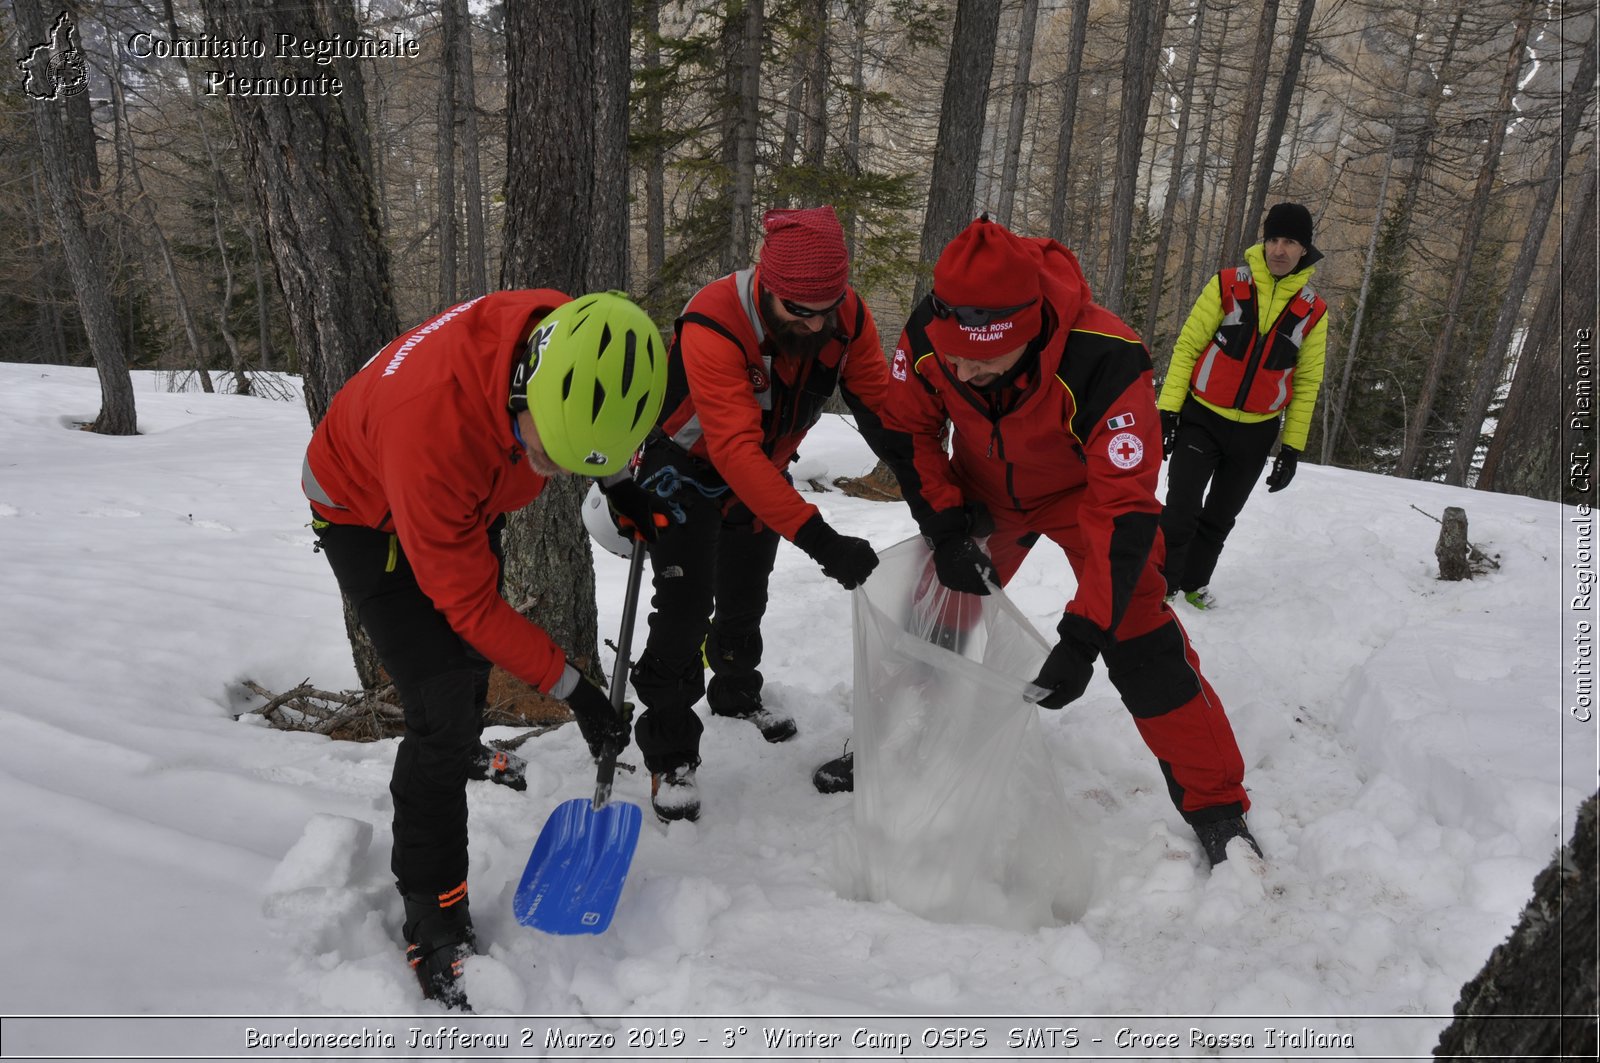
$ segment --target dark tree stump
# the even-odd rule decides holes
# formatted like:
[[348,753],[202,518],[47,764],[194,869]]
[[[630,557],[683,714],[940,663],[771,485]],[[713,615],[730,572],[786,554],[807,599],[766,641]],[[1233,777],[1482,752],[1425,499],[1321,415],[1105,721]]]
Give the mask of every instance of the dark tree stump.
[[1450,581],[1456,581],[1472,578],[1472,571],[1469,559],[1472,549],[1468,539],[1468,524],[1465,511],[1458,507],[1447,507],[1444,512],[1441,531],[1434,551],[1439,563],[1440,579]]
[[1468,1057],[1480,1059],[1595,1059],[1597,1046],[1596,1016],[1600,998],[1597,988],[1597,891],[1596,794],[1581,807],[1572,839],[1534,880],[1534,895],[1509,938],[1494,950],[1480,973],[1464,986],[1451,1024],[1444,1030],[1433,1054],[1437,1057]]

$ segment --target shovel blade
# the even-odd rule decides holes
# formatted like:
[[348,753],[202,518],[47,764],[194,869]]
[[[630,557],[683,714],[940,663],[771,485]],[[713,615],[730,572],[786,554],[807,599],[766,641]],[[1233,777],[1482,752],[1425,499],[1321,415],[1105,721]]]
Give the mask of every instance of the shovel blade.
[[628,872],[640,832],[642,816],[639,806],[621,801],[594,810],[591,799],[583,798],[566,801],[550,815],[536,842],[513,900],[517,922],[555,935],[601,934],[610,924]]

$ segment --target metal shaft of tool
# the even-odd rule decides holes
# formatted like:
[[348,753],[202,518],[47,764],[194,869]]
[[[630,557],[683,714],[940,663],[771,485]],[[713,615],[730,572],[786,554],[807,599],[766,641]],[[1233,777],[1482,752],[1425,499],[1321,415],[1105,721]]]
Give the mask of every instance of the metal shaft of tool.
[[[631,643],[647,551],[642,541],[636,540],[633,545],[621,626],[616,649],[616,659],[611,679],[610,698],[614,712],[622,718],[626,685],[631,655]],[[598,762],[597,783],[592,807],[597,811],[608,803],[612,789],[617,755],[619,751],[613,743],[607,743],[603,748]]]

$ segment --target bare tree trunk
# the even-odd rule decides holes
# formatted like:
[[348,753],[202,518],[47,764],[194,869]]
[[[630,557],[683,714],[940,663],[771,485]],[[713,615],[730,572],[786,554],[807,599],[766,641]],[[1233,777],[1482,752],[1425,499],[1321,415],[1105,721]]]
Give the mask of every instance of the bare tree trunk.
[[[1179,92],[1181,98],[1180,111],[1152,270],[1152,288],[1148,303],[1142,335],[1160,367],[1165,365],[1170,355],[1164,340],[1159,341],[1157,336],[1166,270],[1178,199],[1181,193],[1184,164],[1195,84],[1202,41],[1206,0],[1196,0],[1191,30],[1193,34],[1183,84]],[[1198,186],[1200,174],[1196,173],[1195,178]]]
[[1273,175],[1279,144],[1283,136],[1303,56],[1306,48],[1310,25],[1315,12],[1316,0],[1301,0],[1292,37],[1288,45],[1284,69],[1281,76],[1259,162],[1259,174],[1255,181],[1249,209],[1243,219],[1243,225],[1252,225],[1264,215],[1265,205]]
[[[245,228],[250,247],[251,261],[256,291],[257,337],[260,369],[265,370],[271,369],[272,353],[270,333],[269,293],[255,225],[247,223]],[[291,358],[291,362],[283,368],[291,373],[298,371],[297,361]]]
[[[643,288],[653,295],[659,286],[665,262],[665,150],[661,140],[664,122],[662,95],[660,91],[651,91],[645,102],[644,125],[642,132],[649,144],[645,173],[645,208],[646,220],[645,243],[647,278]],[[661,68],[660,31],[660,0],[645,0],[641,7],[645,45],[643,67],[652,75]]]
[[724,270],[730,272],[748,263],[754,250],[754,196],[758,130],[761,113],[759,95],[763,24],[763,0],[732,0],[728,11],[729,86],[734,105],[726,155],[731,161],[732,194],[730,204],[729,241],[724,250],[722,264]]
[[1032,57],[1036,31],[1038,0],[1022,0],[1018,34],[1018,51],[1014,74],[997,209],[997,217],[1001,224],[1010,227],[1015,203],[1017,180],[1029,90]]
[[[227,101],[239,148],[256,198],[287,311],[302,375],[306,403],[313,423],[319,423],[335,393],[356,370],[395,336],[399,329],[371,171],[373,163],[367,128],[362,62],[340,58],[326,69],[344,84],[341,95],[292,97],[230,95]],[[277,32],[296,33],[302,40],[354,39],[357,29],[349,0],[316,0],[291,8],[264,0],[202,0],[208,34],[224,39],[268,40]],[[363,689],[374,690],[382,681],[382,666],[346,600],[344,614],[356,670]],[[245,58],[232,61],[240,77],[273,76],[269,61]]]
[[[1205,98],[1207,102],[1197,147],[1194,181],[1187,214],[1187,237],[1184,243],[1184,254],[1178,275],[1181,308],[1188,309],[1211,274],[1222,267],[1210,256],[1204,257],[1205,275],[1197,276],[1194,271],[1194,259],[1204,240],[1201,227],[1202,204],[1207,186],[1206,177],[1212,146],[1212,132],[1217,111],[1221,70],[1225,64],[1220,56],[1212,65],[1211,77]],[[1222,23],[1217,38],[1221,43],[1228,40],[1233,5],[1224,2],[1221,13]],[[1215,194],[1215,183],[1210,186]]]
[[1063,242],[1069,242],[1067,205],[1074,127],[1078,109],[1079,88],[1082,75],[1090,0],[1072,0],[1068,47],[1068,65],[1063,80],[1063,93],[1048,232],[1050,236]]
[[[289,97],[230,95],[227,104],[262,216],[300,361],[307,406],[314,424],[321,420],[334,394],[353,373],[399,331],[373,180],[361,61],[341,58],[325,69],[344,84],[341,95]],[[208,31],[221,39],[269,40],[278,32],[294,33],[307,41],[357,36],[350,0],[314,0],[293,8],[263,0],[202,0]],[[269,60],[243,58],[232,61],[240,77],[270,77],[277,73]]]
[[1455,331],[1471,274],[1472,261],[1478,247],[1481,225],[1493,189],[1513,99],[1524,60],[1534,9],[1533,0],[1525,0],[1520,6],[1497,105],[1491,114],[1489,135],[1478,180],[1466,215],[1462,220],[1462,238],[1440,329],[1414,407],[1414,413],[1393,474],[1411,478],[1420,463],[1439,383],[1454,351]]
[[[851,91],[844,150],[847,171],[852,178],[859,177],[862,171],[862,126],[865,97],[865,58],[870,0],[850,0],[853,30],[851,70]],[[846,240],[847,253],[853,261],[857,250],[857,232],[858,212],[852,206],[840,217]]]
[[1138,174],[1168,0],[1130,5],[1128,9],[1128,30],[1123,67],[1116,155],[1105,280],[1095,298],[1111,312],[1120,313],[1123,301],[1134,216]]
[[[60,99],[63,86],[47,83],[35,87],[41,92],[55,89],[51,98],[28,98],[38,138],[46,185],[78,306],[100,380],[102,407],[90,430],[107,435],[137,434],[135,400],[116,309],[106,277],[103,258],[85,208],[85,179],[94,179],[99,169],[83,160],[84,144],[74,146],[68,131],[68,113],[75,96]],[[50,29],[39,0],[14,0],[21,57],[28,61],[33,46],[49,41]],[[35,76],[51,77],[49,72],[35,68]],[[72,45],[82,49],[74,34]],[[92,128],[87,149],[93,147]]]
[[[1383,227],[1389,185],[1403,120],[1397,116],[1392,125],[1387,149],[1384,153],[1383,169],[1366,253],[1363,263],[1362,277],[1345,356],[1339,374],[1339,383],[1332,398],[1323,404],[1323,429],[1320,454],[1321,464],[1331,464],[1347,406],[1354,362],[1359,348],[1373,272],[1376,267],[1377,250]],[[1411,82],[1424,15],[1419,7],[1411,30],[1404,78],[1399,96],[1400,100],[1409,100]]]
[[467,247],[467,287],[472,295],[488,292],[488,267],[484,212],[484,197],[481,172],[480,139],[470,12],[466,0],[444,0],[458,29],[457,35],[459,55],[457,69],[460,92],[461,135],[460,142],[465,201],[464,206]]
[[[1573,424],[1571,411],[1577,409],[1572,390],[1577,383],[1570,369],[1569,344],[1589,343],[1592,358],[1596,304],[1596,257],[1595,253],[1597,172],[1596,154],[1591,152],[1571,215],[1562,220],[1567,229],[1560,256],[1548,279],[1519,356],[1512,385],[1477,483],[1478,488],[1545,499],[1592,502],[1592,497],[1569,491],[1566,456],[1580,452],[1593,453],[1594,417]],[[1592,389],[1592,379],[1582,382]]]
[[[627,284],[627,103],[629,60],[629,6],[626,0],[553,0],[541,5],[512,5],[507,8],[508,143],[508,191],[501,287],[549,286],[574,294]],[[593,662],[598,651],[592,556],[578,511],[588,479],[554,477],[536,503],[511,517],[506,530],[506,598],[547,631],[577,660]]]
[[447,0],[440,4],[440,82],[435,128],[437,171],[437,200],[439,243],[438,282],[438,308],[442,310],[458,302],[459,288],[457,277],[457,194],[455,170],[456,130],[456,86],[459,58],[458,25],[452,3]]
[[1569,93],[1561,104],[1562,122],[1560,140],[1552,146],[1544,177],[1528,217],[1526,232],[1516,261],[1508,275],[1506,289],[1465,414],[1445,483],[1463,486],[1480,440],[1491,397],[1499,384],[1528,285],[1535,268],[1544,237],[1583,116],[1594,93],[1596,58],[1594,27],[1585,46]]
[[120,126],[126,131],[123,150],[119,155],[119,170],[122,166],[121,157],[126,158],[126,174],[134,190],[144,227],[153,238],[172,293],[174,311],[188,346],[192,365],[204,393],[212,394],[215,390],[207,365],[207,356],[169,244],[151,198],[145,189],[131,129],[128,125],[120,59],[114,46],[111,62],[110,83],[114,113]]
[[804,161],[813,174],[820,173],[825,166],[828,131],[828,103],[831,68],[829,57],[829,0],[816,0],[812,17],[814,38],[807,74],[808,83]]
[[[920,248],[920,261],[930,268],[944,247],[972,220],[977,165],[984,127],[1000,14],[1000,0],[958,0],[953,28]],[[931,270],[918,281],[912,302],[920,301],[931,287]]]
[[1276,17],[1280,0],[1265,0],[1257,30],[1252,58],[1249,66],[1250,78],[1242,93],[1243,111],[1239,123],[1229,170],[1229,191],[1223,221],[1220,261],[1230,266],[1241,262],[1244,249],[1250,245],[1244,234],[1246,224],[1245,211],[1250,200],[1249,188],[1255,154],[1259,122],[1272,50],[1276,42]]

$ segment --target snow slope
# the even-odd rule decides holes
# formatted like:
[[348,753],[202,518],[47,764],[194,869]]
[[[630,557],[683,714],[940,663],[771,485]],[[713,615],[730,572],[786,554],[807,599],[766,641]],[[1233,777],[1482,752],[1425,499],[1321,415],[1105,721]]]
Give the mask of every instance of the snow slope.
[[[529,791],[471,786],[472,910],[488,955],[469,961],[469,993],[480,1016],[570,1016],[563,1029],[618,1031],[626,1017],[671,1016],[721,1030],[743,1017],[834,1016],[938,1016],[941,1027],[984,1016],[1047,1015],[1105,1036],[1162,1037],[1210,1022],[1161,1016],[1239,1016],[1216,1030],[1340,1030],[1364,1057],[1426,1055],[1465,981],[1506,933],[1595,779],[1595,730],[1565,713],[1562,507],[1306,465],[1289,491],[1252,498],[1213,583],[1223,609],[1180,612],[1244,749],[1264,866],[1236,859],[1210,873],[1112,687],[1098,674],[1081,703],[1041,720],[1069,807],[1095,854],[1088,911],[1076,924],[1024,930],[928,921],[891,905],[850,898],[841,866],[853,801],[812,791],[809,772],[850,737],[851,599],[792,546],[780,549],[765,637],[768,698],[797,717],[800,736],[772,747],[745,723],[707,719],[699,824],[646,825],[613,927],[601,937],[549,938],[514,923],[510,898],[539,826],[559,802],[589,792],[593,773],[571,726],[527,743]],[[139,378],[140,437],[116,439],[70,430],[99,407],[93,371],[0,363],[0,801],[8,954],[29,959],[0,968],[4,1014],[428,1016],[393,1028],[471,1023],[420,1000],[399,948],[400,903],[387,874],[390,742],[360,745],[271,730],[232,693],[243,677],[280,690],[308,677],[327,689],[354,685],[334,582],[313,544],[297,476],[309,425],[299,402],[160,392],[155,376]],[[72,1042],[92,1054],[182,1035],[185,1051],[238,1052],[238,1026],[11,1021],[6,1055]],[[1452,503],[1468,509],[1473,541],[1501,557],[1500,572],[1465,584],[1438,583],[1431,551],[1438,527],[1411,506],[1437,514]],[[1066,560],[1046,542],[1029,558],[1009,594],[1046,635],[1073,588]],[[812,496],[832,523],[885,547],[915,531],[905,508],[829,494]],[[849,425],[830,416],[806,444],[797,479],[861,473],[873,459]],[[617,629],[626,564],[604,553],[595,560],[602,632]],[[647,803],[648,778],[620,772],[617,797]],[[1257,1031],[1252,1058],[1309,1058],[1302,1050],[1267,1051]],[[1133,1055],[1175,1057],[1197,1049],[1147,1044]],[[987,1021],[988,1053],[1016,1024]]]

